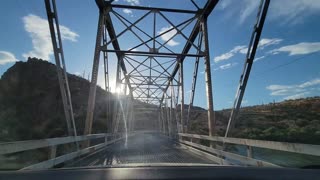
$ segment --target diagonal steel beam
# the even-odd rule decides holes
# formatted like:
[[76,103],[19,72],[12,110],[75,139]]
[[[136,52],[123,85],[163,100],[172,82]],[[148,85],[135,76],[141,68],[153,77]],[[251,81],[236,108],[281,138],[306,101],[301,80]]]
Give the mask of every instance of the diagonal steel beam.
[[[187,57],[183,55],[184,54],[188,54],[189,51],[192,45],[189,42],[195,43],[194,42],[199,33],[200,21],[201,18],[207,18],[215,7],[219,1],[220,0],[211,0],[209,1],[208,1],[203,9],[198,11],[199,15],[199,18],[192,31],[189,37],[189,41],[186,43],[184,48],[181,54],[183,54],[180,56],[180,60],[183,64],[184,59]],[[179,69],[179,64],[177,63],[171,75],[171,77],[167,86],[165,90],[167,91],[170,85],[170,83],[178,71]],[[162,102],[164,98],[164,93],[161,101]]]
[[[118,59],[119,62],[120,60],[120,66],[124,75],[128,74],[127,73],[127,70],[125,64],[122,59],[123,55],[123,53],[119,52],[120,50],[120,46],[118,40],[115,38],[117,37],[116,34],[112,21],[110,14],[109,15],[109,12],[104,14],[105,22],[104,22],[108,32],[110,39],[115,39],[112,43],[114,50],[118,51],[116,52],[115,52]],[[101,12],[105,8],[111,8],[111,3],[103,0],[96,0],[96,3]],[[126,78],[126,82],[127,82],[129,89],[130,95],[132,98],[132,90],[130,82],[128,78]],[[103,50],[103,48],[100,49]]]
[[245,62],[243,69],[243,71],[240,77],[239,85],[237,90],[233,108],[230,116],[225,134],[225,137],[227,137],[231,130],[235,125],[235,119],[239,111],[246,87],[250,74],[250,73],[260,39],[260,38],[264,24],[267,14],[270,2],[270,0],[261,0],[261,2],[257,16],[257,20],[254,26],[251,38],[249,45]]
[[73,111],[71,95],[69,87],[68,78],[66,68],[63,51],[62,42],[58,17],[55,0],[45,0],[45,5],[48,18],[48,21],[49,27],[52,43],[56,65],[59,84],[61,94],[63,103],[65,118],[66,116],[67,127],[69,137],[70,136],[77,136],[77,132],[74,118]]

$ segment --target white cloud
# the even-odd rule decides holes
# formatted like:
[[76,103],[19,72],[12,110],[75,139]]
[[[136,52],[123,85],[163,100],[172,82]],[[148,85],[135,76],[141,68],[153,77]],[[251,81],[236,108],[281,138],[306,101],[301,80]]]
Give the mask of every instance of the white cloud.
[[132,14],[132,10],[128,9],[123,9],[123,12],[126,14]]
[[240,2],[246,5],[241,9],[240,14],[240,24],[242,24],[247,18],[248,17],[254,12],[257,11],[257,7],[259,6],[260,1],[256,0],[244,0]]
[[61,36],[62,40],[68,40],[73,42],[77,42],[77,38],[80,36],[78,34],[70,30],[69,28],[62,25],[58,26],[60,27]]
[[230,51],[219,56],[217,56],[214,58],[214,62],[216,63],[222,61],[227,60],[231,58],[236,54],[238,53],[245,54],[247,53],[247,49],[248,49],[246,46],[242,45],[240,46],[236,46],[231,50]]
[[229,0],[222,0],[224,1],[220,1],[219,4],[221,9],[223,10],[228,7],[231,3],[233,1]]
[[244,104],[248,104],[248,100],[244,99],[243,99],[241,103]]
[[131,51],[141,51],[137,48],[133,48],[135,49],[129,48],[126,50]]
[[[214,60],[215,63],[222,61],[227,60],[231,58],[238,53],[243,54],[247,54],[248,49],[247,46],[243,45],[240,45],[236,46],[231,50],[228,52],[215,57]],[[263,49],[268,46],[274,45],[278,44],[284,40],[277,38],[264,38],[259,41],[258,48],[262,50]],[[263,55],[262,57],[256,58],[255,62],[256,61],[259,60],[265,57]]]
[[313,87],[318,86],[320,86],[320,78],[317,78],[300,84],[288,85],[270,85],[265,88],[271,91],[270,95],[273,96],[287,96],[283,98],[285,99],[291,99],[304,97],[305,95],[310,94],[310,91],[316,89]]
[[299,85],[298,87],[301,88],[306,88],[317,85],[320,85],[320,79],[313,79],[315,80],[308,81]]
[[[255,0],[243,0],[239,1],[229,0],[224,0],[220,2],[219,3],[220,6],[219,6],[221,10],[226,10],[224,9],[229,8],[228,10],[225,14],[226,14],[230,17],[238,17],[239,19],[239,23],[241,24],[254,12],[258,10],[259,2],[261,1]],[[232,7],[230,8],[228,7]]]
[[4,65],[8,63],[12,63],[18,61],[20,61],[15,58],[14,54],[11,53],[6,51],[0,51],[0,65]]
[[275,96],[283,96],[295,93],[299,93],[304,91],[304,89],[302,88],[297,88],[297,85],[287,85],[289,86],[283,85],[269,85],[271,86],[267,86],[267,89],[271,91],[270,95]]
[[269,38],[264,38],[260,40],[258,46],[260,49],[263,49],[268,46],[273,45],[279,44],[279,43],[283,41],[283,39],[275,38],[267,39]]
[[240,50],[239,49],[239,53],[243,54],[247,54],[248,48],[246,47],[244,48]]
[[290,100],[297,99],[303,98],[307,95],[311,93],[308,92],[303,92],[305,93],[300,93],[292,95],[285,97],[284,96],[284,100],[287,100],[292,99]]
[[279,1],[274,1],[271,3],[270,12],[270,18],[274,20],[282,19],[281,20],[281,21],[285,21],[289,23],[294,24],[302,22],[302,19],[310,15],[320,12],[320,1],[318,0],[283,0]]
[[220,69],[225,70],[223,69],[228,69],[233,65],[230,63],[227,64],[219,66]]
[[237,65],[239,63],[227,63],[227,64],[219,66],[219,67],[214,69],[214,71],[220,70],[224,70],[229,69]]
[[270,51],[270,53],[275,54],[277,54],[281,52],[285,52],[289,53],[290,56],[295,55],[300,55],[312,53],[319,51],[320,51],[320,42],[313,42],[315,43],[307,42],[304,42],[300,43],[292,45],[284,46],[274,50]]
[[254,59],[254,62],[259,61],[264,58],[266,57],[264,56],[260,56],[262,57],[258,57]]
[[166,43],[170,46],[175,46],[180,44],[180,43],[173,40],[174,39],[168,40],[177,34],[177,30],[175,29],[173,29],[171,30],[170,29],[174,27],[170,26],[171,27],[165,27],[161,28],[161,30],[157,33],[160,34],[164,33],[166,31],[167,31],[169,32],[165,33],[165,34],[161,35],[161,39],[166,42],[168,41],[168,43]]
[[214,62],[217,62],[215,63],[225,60],[227,60],[234,56],[234,54],[229,52],[227,53],[225,53],[221,55],[214,58]]
[[[292,24],[302,23],[304,18],[309,16],[320,12],[320,0],[277,0],[271,2],[269,9],[268,16],[270,16],[271,20],[280,20],[287,23]],[[237,8],[228,9],[230,10],[237,11],[239,18],[239,22],[242,23],[251,15],[255,15],[255,14],[258,9],[259,3],[261,1],[255,0],[248,0],[236,1],[232,1],[240,4],[230,3],[230,0],[226,0],[228,1],[221,4],[221,9],[225,9],[228,6],[235,5],[233,6]]]
[[[23,56],[24,58],[31,57],[35,57],[40,58],[48,61],[53,53],[51,38],[49,28],[49,26],[47,20],[35,15],[31,14],[27,15],[28,16],[23,17],[23,21],[25,30],[28,32],[32,40],[33,49],[27,53],[24,53]],[[74,42],[78,40],[76,39],[80,36],[78,34],[72,31],[67,27],[60,25],[60,29],[61,35],[62,40],[68,40]]]
[[246,54],[246,53],[248,49],[245,45],[240,45],[242,46],[235,46],[234,49],[231,50],[231,53],[235,53],[240,52],[238,53]]
[[78,72],[73,73],[78,76],[81,76],[81,74],[82,73]]
[[124,0],[131,5],[140,5],[140,0]]

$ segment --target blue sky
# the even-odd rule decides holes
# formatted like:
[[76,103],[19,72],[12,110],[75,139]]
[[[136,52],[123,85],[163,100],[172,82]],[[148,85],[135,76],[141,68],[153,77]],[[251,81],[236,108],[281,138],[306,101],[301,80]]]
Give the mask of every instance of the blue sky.
[[[275,101],[320,95],[320,58],[320,1],[312,0],[283,0],[279,1],[273,0],[271,4],[249,81],[243,102],[243,106],[253,105]],[[245,0],[241,1],[221,0],[208,19],[209,37],[213,87],[215,109],[221,109],[231,107],[238,84],[244,61],[246,50],[251,34],[259,2],[255,0]],[[50,36],[46,19],[46,14],[43,0],[30,0],[26,1],[20,0],[5,0],[0,2],[0,22],[1,26],[0,41],[0,74],[2,74],[17,61],[25,61],[28,56],[36,56],[53,62]],[[94,0],[56,0],[61,28],[64,49],[68,72],[82,75],[91,71],[98,17],[98,11]],[[122,4],[169,7],[169,1],[171,8],[179,7],[192,9],[192,4],[187,0],[176,0],[172,1],[164,0],[117,0]],[[194,105],[206,107],[203,61],[201,61]],[[189,91],[191,87],[193,61],[186,59],[185,64],[185,79],[186,102],[189,102]],[[136,11],[122,10],[120,14],[129,19],[134,19],[142,16],[141,12]],[[183,44],[183,39],[175,38],[167,46],[177,51]],[[167,23],[160,24],[157,33],[170,27]],[[103,87],[102,67],[100,68],[98,83]],[[111,74],[114,73],[115,60],[110,63]],[[198,0],[199,6],[204,4],[204,0]],[[121,29],[121,25],[116,22],[115,27]],[[162,40],[168,39],[169,34],[162,37]],[[172,22],[179,22],[179,19],[172,18]],[[127,43],[129,49],[133,44]],[[147,24],[144,29],[149,30]],[[111,77],[112,83],[115,77]]]

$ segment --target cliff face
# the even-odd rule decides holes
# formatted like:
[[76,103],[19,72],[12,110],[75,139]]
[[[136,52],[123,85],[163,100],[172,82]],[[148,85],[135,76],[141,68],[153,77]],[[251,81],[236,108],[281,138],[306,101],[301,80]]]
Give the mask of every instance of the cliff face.
[[[0,141],[10,141],[45,138],[64,136],[67,135],[66,126],[57,75],[55,65],[45,61],[33,58],[29,58],[27,62],[18,62],[6,71],[1,78],[0,83]],[[71,92],[75,118],[77,129],[79,134],[83,133],[89,90],[89,81],[74,75],[68,74],[69,83]],[[106,132],[106,114],[105,110],[107,102],[106,100],[107,93],[99,87],[97,89],[95,114],[93,126],[93,133]],[[113,96],[109,94],[111,100],[113,102]]]

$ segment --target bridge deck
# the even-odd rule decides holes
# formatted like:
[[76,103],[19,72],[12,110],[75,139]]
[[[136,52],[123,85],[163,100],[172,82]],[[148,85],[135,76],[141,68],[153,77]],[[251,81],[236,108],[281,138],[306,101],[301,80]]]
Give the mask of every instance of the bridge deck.
[[170,140],[166,137],[158,134],[152,133],[135,134],[128,139],[126,144],[124,139],[100,151],[78,159],[66,165],[65,167],[97,166],[116,165],[124,165],[137,164],[168,163],[179,164],[183,163],[212,164],[216,164],[212,161],[204,158],[194,153],[174,142]]

